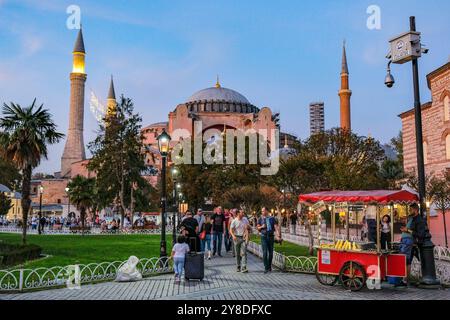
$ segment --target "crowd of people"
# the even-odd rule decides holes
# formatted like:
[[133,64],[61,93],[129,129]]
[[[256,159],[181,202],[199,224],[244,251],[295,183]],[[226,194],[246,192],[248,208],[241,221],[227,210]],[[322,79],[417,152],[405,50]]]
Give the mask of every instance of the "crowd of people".
[[205,259],[210,260],[216,256],[220,258],[224,252],[229,253],[236,259],[236,272],[247,273],[247,247],[254,227],[260,236],[263,254],[264,273],[268,273],[272,271],[272,264],[275,239],[281,240],[281,234],[278,221],[266,208],[262,208],[259,218],[255,216],[248,217],[243,209],[224,209],[220,206],[215,208],[211,214],[204,214],[202,209],[198,209],[194,216],[191,210],[186,211],[180,222],[179,228],[180,236],[172,251],[172,256],[174,260],[175,272],[176,279],[179,280],[183,271],[185,260],[185,254],[188,252],[203,252]]

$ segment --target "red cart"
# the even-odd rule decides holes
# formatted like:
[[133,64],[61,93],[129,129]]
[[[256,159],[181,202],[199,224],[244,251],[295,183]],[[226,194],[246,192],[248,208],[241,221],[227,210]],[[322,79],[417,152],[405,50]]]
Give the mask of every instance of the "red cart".
[[[299,202],[314,208],[317,214],[324,208],[331,210],[331,215],[333,243],[336,243],[336,211],[341,210],[340,214],[344,213],[346,218],[347,240],[350,240],[349,226],[349,206],[354,205],[359,205],[375,207],[376,212],[377,238],[376,243],[359,244],[357,248],[336,249],[329,245],[320,246],[320,234],[317,250],[318,264],[317,262],[316,276],[319,282],[325,285],[333,285],[338,282],[346,289],[354,291],[360,290],[370,282],[370,287],[372,288],[389,277],[406,277],[407,273],[406,264],[406,256],[400,253],[392,246],[388,248],[381,248],[380,241],[380,208],[388,206],[390,210],[391,221],[393,222],[393,210],[394,204],[401,205],[407,205],[413,203],[418,203],[418,196],[405,190],[397,191],[390,191],[381,190],[377,191],[337,191],[321,192],[299,196]],[[391,237],[391,244],[394,244],[394,233],[392,228]],[[346,212],[341,211],[347,206]],[[319,220],[322,215],[318,214]]]

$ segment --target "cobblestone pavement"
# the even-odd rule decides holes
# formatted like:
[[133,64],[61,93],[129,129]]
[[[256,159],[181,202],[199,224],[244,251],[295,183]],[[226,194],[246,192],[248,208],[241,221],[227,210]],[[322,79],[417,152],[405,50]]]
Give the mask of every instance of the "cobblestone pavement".
[[130,283],[118,283],[112,282],[87,285],[83,285],[80,290],[56,289],[25,293],[7,294],[0,294],[0,300],[112,300],[156,300],[161,299],[180,300],[184,299],[223,300],[328,300],[348,300],[352,299],[365,300],[450,300],[450,290],[428,290],[413,288],[392,288],[387,285],[382,290],[376,291],[365,290],[353,293],[343,290],[341,286],[329,287],[320,285],[314,275],[286,273],[278,271],[265,275],[263,271],[262,260],[250,254],[248,255],[249,273],[245,274],[235,272],[234,260],[229,254],[222,258],[218,257],[206,262],[205,279],[201,282],[187,282],[183,281],[179,284],[174,283],[173,275],[168,274],[144,279],[138,282]]

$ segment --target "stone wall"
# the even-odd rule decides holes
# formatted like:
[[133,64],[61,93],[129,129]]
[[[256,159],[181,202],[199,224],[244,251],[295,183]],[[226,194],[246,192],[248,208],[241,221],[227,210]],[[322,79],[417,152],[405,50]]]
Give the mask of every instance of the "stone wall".
[[[422,106],[422,121],[425,165],[426,174],[439,174],[450,167],[450,161],[447,157],[446,146],[446,136],[450,134],[450,120],[444,121],[444,99],[446,95],[450,96],[450,69],[440,73],[429,77],[430,86],[432,98],[432,102]],[[416,152],[415,125],[415,119],[413,109],[400,115],[402,122],[404,157],[404,167],[406,172],[413,171],[417,167]]]

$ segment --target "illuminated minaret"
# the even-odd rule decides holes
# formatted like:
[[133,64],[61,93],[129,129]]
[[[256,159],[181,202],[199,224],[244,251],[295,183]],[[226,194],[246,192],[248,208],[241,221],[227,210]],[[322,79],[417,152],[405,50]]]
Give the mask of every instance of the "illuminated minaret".
[[351,90],[349,88],[349,76],[347,60],[346,53],[345,42],[344,40],[343,49],[342,61],[341,80],[341,88],[339,92],[340,100],[340,123],[341,129],[351,131],[351,117],[350,98],[352,94]]
[[71,178],[71,164],[85,159],[85,150],[83,134],[84,126],[84,110],[85,84],[87,77],[85,70],[85,55],[86,55],[83,38],[82,30],[80,29],[78,34],[73,52],[73,68],[70,77],[71,84],[70,95],[69,125],[66,142],[63,155],[61,161],[61,177]]

